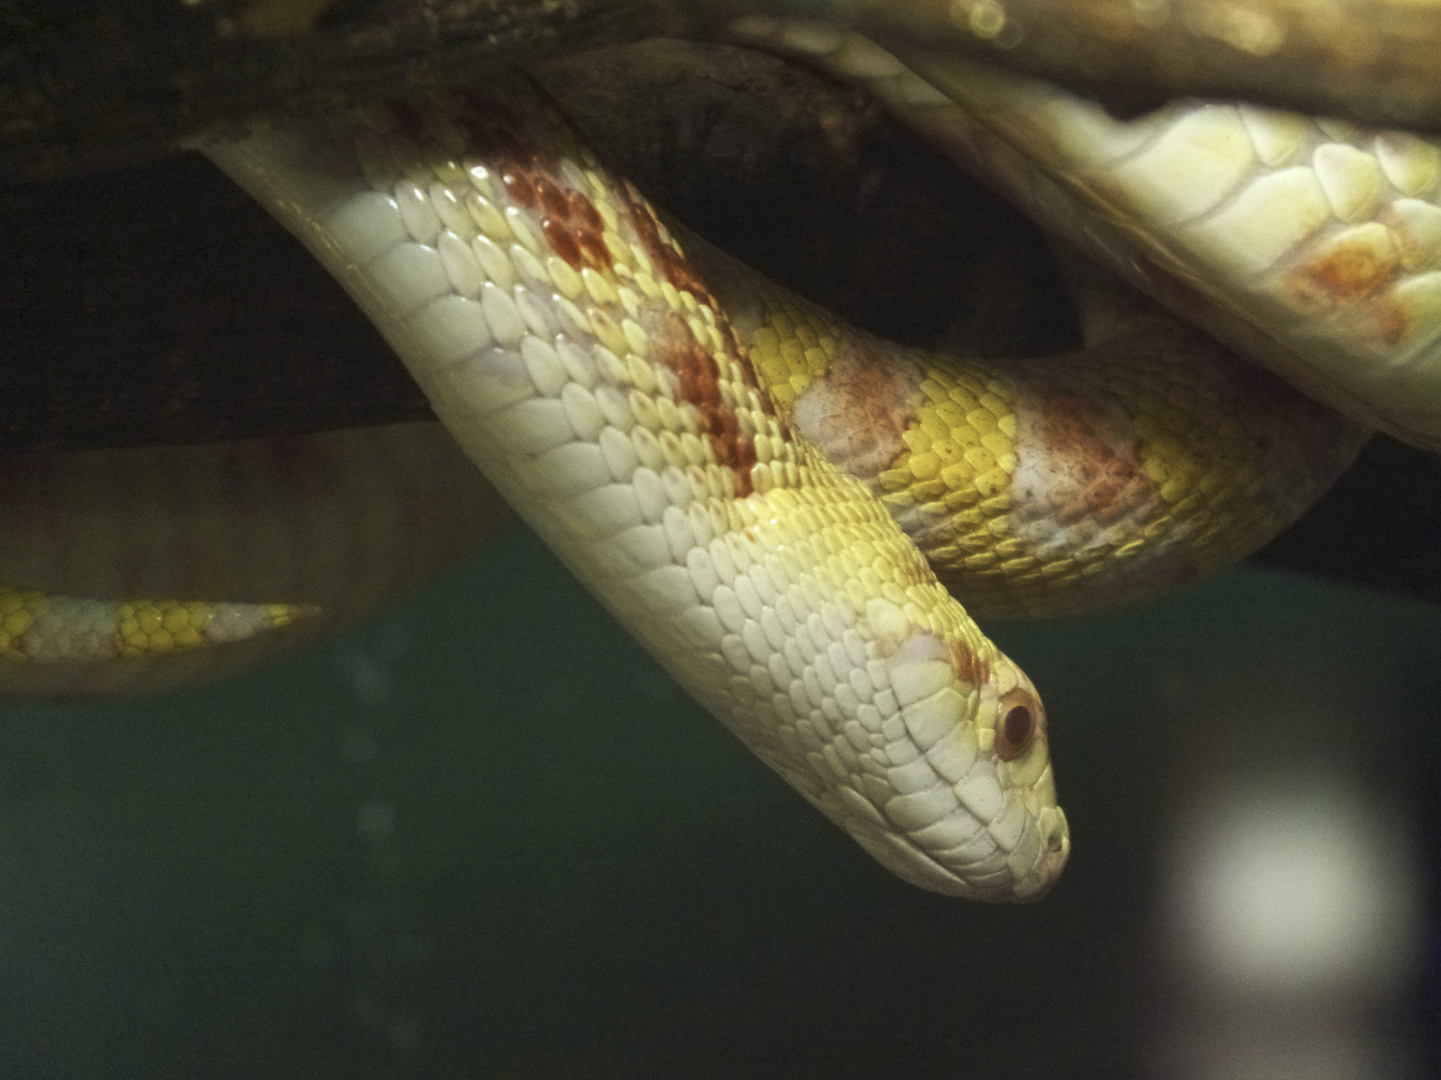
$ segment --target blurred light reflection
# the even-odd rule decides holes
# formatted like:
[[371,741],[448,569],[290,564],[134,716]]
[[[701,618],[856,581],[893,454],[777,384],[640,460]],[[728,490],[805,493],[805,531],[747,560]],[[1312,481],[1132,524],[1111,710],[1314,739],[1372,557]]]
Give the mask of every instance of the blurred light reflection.
[[1416,1034],[1407,1030],[1408,1000],[1424,935],[1420,897],[1421,885],[1409,824],[1383,791],[1349,779],[1299,746],[1289,769],[1267,754],[1269,768],[1243,764],[1217,773],[1175,808],[1168,837],[1163,837],[1157,950],[1164,993],[1153,1074],[1169,1079],[1362,1080],[1415,1075]]

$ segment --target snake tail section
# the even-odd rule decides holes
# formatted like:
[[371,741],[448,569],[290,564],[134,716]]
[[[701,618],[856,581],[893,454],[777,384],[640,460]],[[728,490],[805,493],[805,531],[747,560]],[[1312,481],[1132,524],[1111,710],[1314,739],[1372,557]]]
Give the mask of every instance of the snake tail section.
[[201,601],[148,600],[108,601],[59,595],[0,584],[0,657],[7,661],[60,662],[93,662],[144,656],[153,657],[240,641],[282,627],[314,613],[306,605],[233,603]]
[[948,894],[992,901],[1035,899],[1053,885],[1069,853],[1069,827],[1055,800],[1046,714],[1028,678],[982,635],[878,500],[799,436],[764,385],[708,283],[634,188],[606,171],[522,86],[274,128],[204,150],[297,233],[351,291],[408,364],[444,422],[510,503],[672,675],[760,757],[889,869],[914,884]]
[[1042,223],[1117,270],[1178,313],[1271,367],[1289,382],[1367,425],[1427,449],[1441,449],[1441,172],[1441,140],[1241,103],[1181,99],[1132,120],[1116,119],[1100,105],[1050,83],[952,54],[900,44],[895,55],[856,33],[801,20],[752,16],[731,27],[735,39],[806,59],[845,80],[863,84],[895,113]]

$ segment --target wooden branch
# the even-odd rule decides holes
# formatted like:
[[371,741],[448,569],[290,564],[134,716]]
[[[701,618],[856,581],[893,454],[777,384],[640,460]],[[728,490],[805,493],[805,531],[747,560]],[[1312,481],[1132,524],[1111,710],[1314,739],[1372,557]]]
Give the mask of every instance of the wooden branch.
[[1120,111],[1142,110],[1174,97],[1196,96],[1250,100],[1320,115],[1346,116],[1378,125],[1441,131],[1441,3],[1436,0],[1118,0],[907,0],[856,0],[848,6],[855,25],[895,48],[962,52],[1039,74],[1097,96]]

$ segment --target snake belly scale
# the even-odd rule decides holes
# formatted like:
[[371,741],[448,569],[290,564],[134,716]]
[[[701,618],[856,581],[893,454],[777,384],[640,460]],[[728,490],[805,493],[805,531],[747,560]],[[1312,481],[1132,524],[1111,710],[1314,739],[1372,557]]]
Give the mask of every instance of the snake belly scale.
[[1024,673],[983,636],[879,502],[796,433],[756,374],[742,340],[677,242],[631,185],[610,175],[524,87],[514,86],[425,105],[378,108],[360,118],[308,121],[204,149],[305,241],[348,288],[406,361],[452,434],[524,518],[683,686],[768,764],[895,874],[929,890],[986,900],[1032,900],[1052,886],[1069,853],[1068,823],[1056,803],[1044,708]]

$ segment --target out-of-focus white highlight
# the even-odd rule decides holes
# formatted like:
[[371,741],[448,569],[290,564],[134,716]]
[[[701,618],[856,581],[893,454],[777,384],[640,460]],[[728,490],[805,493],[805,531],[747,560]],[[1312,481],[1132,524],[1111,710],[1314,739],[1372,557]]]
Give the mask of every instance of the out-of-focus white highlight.
[[[1157,945],[1162,962],[1150,1075],[1162,1080],[1402,1080],[1416,1076],[1418,1042],[1405,1005],[1424,937],[1419,866],[1412,852],[1411,826],[1383,780],[1349,779],[1346,740],[1338,740],[1320,708],[1307,724],[1277,726],[1270,740],[1249,746],[1250,762],[1209,758],[1203,753],[1185,758],[1190,774],[1180,786],[1194,794],[1180,799],[1161,842],[1166,855],[1162,872]],[[1209,745],[1236,747],[1235,730],[1211,732],[1228,736]]]
[[1173,840],[1164,902],[1169,942],[1178,966],[1195,986],[1223,997],[1330,998],[1398,988],[1419,948],[1417,877],[1402,820],[1339,779],[1296,775],[1228,777],[1183,811]]

